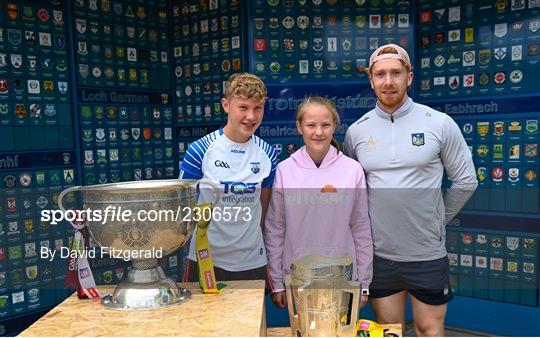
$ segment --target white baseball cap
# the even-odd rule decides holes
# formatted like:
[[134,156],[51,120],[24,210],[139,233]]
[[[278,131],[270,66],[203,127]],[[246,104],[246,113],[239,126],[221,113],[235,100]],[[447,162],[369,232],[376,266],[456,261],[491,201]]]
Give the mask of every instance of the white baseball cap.
[[[369,61],[369,67],[373,67],[371,66],[378,61],[386,59],[397,59],[403,61],[407,65],[412,68],[409,56],[406,50],[399,46],[395,44],[388,44],[380,47],[375,50],[372,54]],[[380,53],[386,48],[393,48],[398,54],[392,53]]]

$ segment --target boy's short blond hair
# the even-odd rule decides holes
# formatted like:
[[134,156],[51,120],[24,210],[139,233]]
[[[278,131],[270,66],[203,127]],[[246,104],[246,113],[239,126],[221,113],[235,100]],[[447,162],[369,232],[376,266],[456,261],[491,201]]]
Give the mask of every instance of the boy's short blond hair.
[[236,73],[231,75],[226,83],[225,88],[225,97],[229,100],[235,97],[239,97],[245,99],[254,99],[258,101],[264,101],[267,96],[267,89],[262,80],[258,77],[250,73]]

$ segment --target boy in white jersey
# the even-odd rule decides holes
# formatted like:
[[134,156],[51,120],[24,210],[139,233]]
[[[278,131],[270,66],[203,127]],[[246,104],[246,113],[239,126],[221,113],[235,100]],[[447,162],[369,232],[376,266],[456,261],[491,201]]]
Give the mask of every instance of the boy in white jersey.
[[[225,85],[225,95],[220,102],[228,116],[227,125],[192,143],[185,154],[180,170],[180,178],[189,179],[209,179],[222,187],[222,196],[213,209],[224,216],[229,211],[232,217],[213,218],[208,229],[209,244],[212,250],[216,280],[267,279],[266,266],[267,261],[261,226],[269,203],[270,191],[274,177],[277,157],[272,147],[254,134],[262,122],[267,91],[265,85],[257,76],[247,73],[238,73],[231,76]],[[198,276],[195,252],[195,235],[191,241],[187,264],[184,273],[184,281],[198,281]],[[212,190],[202,187],[198,201],[211,201],[213,197]]]

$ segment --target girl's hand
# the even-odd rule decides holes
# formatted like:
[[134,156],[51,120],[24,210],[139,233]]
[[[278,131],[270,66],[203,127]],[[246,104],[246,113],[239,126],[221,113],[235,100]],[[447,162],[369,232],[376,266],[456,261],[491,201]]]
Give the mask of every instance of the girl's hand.
[[286,292],[284,291],[279,291],[281,292],[276,292],[271,294],[272,300],[275,305],[279,308],[283,308],[287,306],[287,301]]
[[368,301],[368,295],[362,295],[361,298],[359,306],[360,310],[361,309],[365,306]]

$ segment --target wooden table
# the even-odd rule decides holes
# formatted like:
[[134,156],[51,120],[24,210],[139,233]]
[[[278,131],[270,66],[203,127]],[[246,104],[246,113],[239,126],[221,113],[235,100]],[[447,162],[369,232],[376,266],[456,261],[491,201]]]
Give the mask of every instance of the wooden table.
[[[158,309],[137,311],[126,311],[112,310],[104,307],[97,300],[79,300],[75,293],[45,315],[20,334],[20,336],[144,336],[264,336],[266,332],[264,301],[264,281],[260,280],[252,281],[232,281],[226,282],[227,286],[221,294],[211,295],[202,293],[197,283],[184,283],[179,285],[192,291],[192,298],[184,303]],[[107,287],[99,287],[100,291],[104,294],[111,292],[113,288]]]

